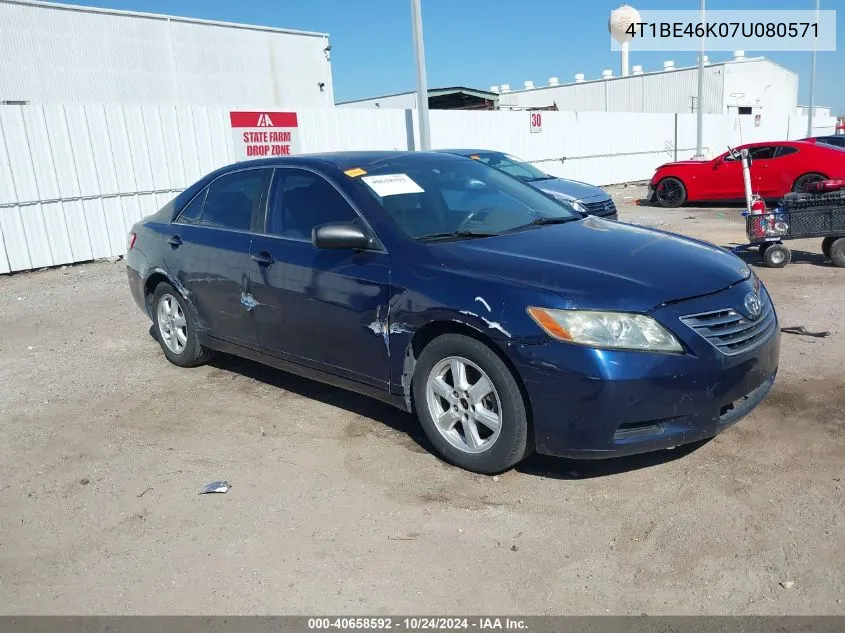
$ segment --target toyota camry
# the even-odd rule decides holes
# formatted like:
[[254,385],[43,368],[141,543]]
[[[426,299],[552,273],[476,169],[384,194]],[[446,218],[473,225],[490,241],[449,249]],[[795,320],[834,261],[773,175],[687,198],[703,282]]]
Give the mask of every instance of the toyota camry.
[[713,245],[663,232],[582,215],[534,188],[477,161],[442,153],[354,152],[284,157],[237,163],[208,174],[130,231],[126,261],[131,296],[152,321],[163,355],[183,368],[203,363],[220,350],[380,399],[416,415],[436,451],[449,462],[483,474],[506,470],[533,452],[574,457],[609,457],[672,447],[712,437],[739,420],[761,402],[773,384],[778,366],[780,337],[775,310],[763,284],[739,258]]

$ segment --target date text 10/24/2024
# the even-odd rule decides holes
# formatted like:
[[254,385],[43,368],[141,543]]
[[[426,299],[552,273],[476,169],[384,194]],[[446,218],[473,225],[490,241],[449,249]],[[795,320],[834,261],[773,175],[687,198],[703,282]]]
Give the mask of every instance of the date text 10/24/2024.
[[481,617],[405,617],[401,618],[381,617],[326,617],[322,618],[309,618],[307,624],[308,630],[409,630],[479,630],[484,631],[491,630],[524,630],[528,628],[524,620],[517,618]]

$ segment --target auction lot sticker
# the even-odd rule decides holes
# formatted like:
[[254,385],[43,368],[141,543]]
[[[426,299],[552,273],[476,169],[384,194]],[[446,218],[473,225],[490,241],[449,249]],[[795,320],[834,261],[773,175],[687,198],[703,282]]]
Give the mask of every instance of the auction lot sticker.
[[233,133],[234,149],[236,160],[244,160],[291,155],[299,152],[298,118],[295,112],[239,112],[232,111],[230,115],[230,121]]

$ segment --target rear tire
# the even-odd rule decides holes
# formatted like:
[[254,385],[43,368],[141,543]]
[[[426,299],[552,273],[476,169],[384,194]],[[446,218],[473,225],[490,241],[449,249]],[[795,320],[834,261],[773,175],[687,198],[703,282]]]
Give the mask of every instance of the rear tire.
[[680,179],[673,177],[668,177],[660,180],[655,188],[654,197],[659,206],[667,208],[676,208],[681,206],[686,202],[687,196],[687,192],[684,184]]
[[800,176],[795,182],[792,189],[793,192],[804,192],[807,184],[828,179],[824,175],[816,173],[810,173]]
[[205,363],[214,353],[200,344],[194,316],[188,303],[169,283],[161,282],[155,289],[152,301],[152,311],[154,331],[166,358],[172,363],[181,367],[192,367]]
[[501,358],[482,342],[460,334],[445,334],[435,339],[424,348],[416,365],[412,387],[416,413],[425,433],[445,461],[467,470],[484,474],[493,474],[505,471],[521,461],[533,451],[526,405],[516,380]]
[[791,251],[785,246],[783,244],[773,243],[763,252],[763,259],[766,266],[772,268],[783,268],[791,261]]
[[832,243],[829,249],[829,257],[835,266],[840,267],[845,267],[845,238],[837,238]]
[[839,238],[833,237],[827,237],[822,240],[821,248],[823,253],[826,258],[830,259],[830,253],[831,245]]

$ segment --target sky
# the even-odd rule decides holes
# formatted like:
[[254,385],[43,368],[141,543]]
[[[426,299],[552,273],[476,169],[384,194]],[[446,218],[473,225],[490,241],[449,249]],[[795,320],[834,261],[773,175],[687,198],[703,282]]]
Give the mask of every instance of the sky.
[[[529,79],[542,86],[554,75],[566,84],[579,72],[596,79],[606,67],[619,74],[619,52],[612,52],[606,24],[610,11],[622,3],[618,0],[421,0],[429,88],[464,85],[486,90],[492,85],[509,84],[514,90]],[[334,91],[336,102],[414,90],[416,83],[409,0],[71,0],[75,4],[158,13],[322,32],[330,34]],[[817,53],[815,105],[830,106],[834,114],[845,113],[845,0],[821,0],[821,9],[837,9],[837,51]],[[808,103],[811,52],[764,52],[746,51],[747,56],[763,55],[799,74],[799,105]],[[814,0],[707,0],[707,9],[814,9]],[[643,65],[646,71],[660,69],[664,60],[673,59],[677,67],[696,65],[697,52],[632,52],[630,63]],[[700,0],[630,0],[640,11],[648,9],[698,9]],[[711,62],[731,58],[728,50],[708,53]]]

